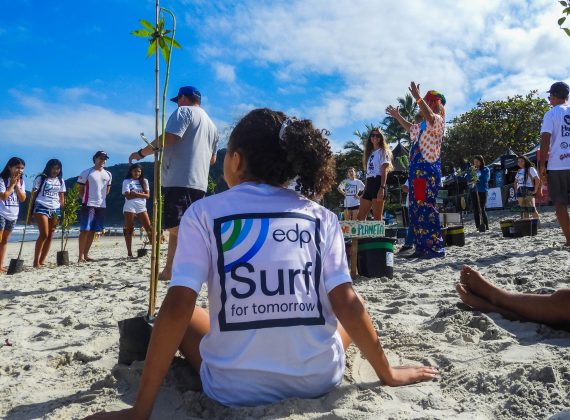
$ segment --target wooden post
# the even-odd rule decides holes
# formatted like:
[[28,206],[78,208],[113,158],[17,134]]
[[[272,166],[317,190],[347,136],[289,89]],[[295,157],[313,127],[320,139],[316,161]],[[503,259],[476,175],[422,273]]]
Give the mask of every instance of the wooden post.
[[351,264],[350,269],[350,274],[352,279],[355,279],[358,274],[357,269],[357,265],[358,243],[358,239],[354,238],[351,242],[350,253]]

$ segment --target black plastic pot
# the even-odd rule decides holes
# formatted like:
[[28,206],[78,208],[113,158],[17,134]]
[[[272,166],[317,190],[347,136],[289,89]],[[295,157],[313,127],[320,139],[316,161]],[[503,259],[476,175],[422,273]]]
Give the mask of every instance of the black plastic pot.
[[148,250],[144,248],[142,248],[137,250],[137,257],[140,258],[146,256],[148,254]]
[[145,359],[152,331],[152,324],[148,321],[146,317],[136,317],[134,318],[126,319],[118,322],[119,331],[120,335],[119,340],[119,350],[118,363],[130,365],[134,361],[141,361]]
[[65,265],[69,265],[69,256],[68,251],[58,251],[56,254],[56,261],[58,266]]

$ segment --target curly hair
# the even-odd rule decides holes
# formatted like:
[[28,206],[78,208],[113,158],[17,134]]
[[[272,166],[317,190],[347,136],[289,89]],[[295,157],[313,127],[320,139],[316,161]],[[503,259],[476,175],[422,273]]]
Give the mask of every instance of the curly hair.
[[244,180],[248,180],[265,183],[276,186],[281,186],[298,176],[301,184],[301,193],[310,198],[319,198],[330,190],[335,180],[335,165],[334,156],[331,150],[326,131],[315,128],[310,120],[293,120],[285,129],[281,139],[280,132],[283,123],[287,118],[284,113],[266,108],[260,108],[250,112],[240,120],[230,135],[227,148],[229,153],[239,152],[245,160],[246,166],[245,172],[242,176]]
[[371,133],[379,133],[381,137],[381,142],[380,147],[384,152],[386,159],[388,162],[388,172],[393,171],[392,157],[392,153],[386,140],[384,134],[381,129],[377,127],[372,127],[369,132],[367,139],[363,156],[363,168],[366,173],[368,160],[373,151],[373,145],[371,141]]

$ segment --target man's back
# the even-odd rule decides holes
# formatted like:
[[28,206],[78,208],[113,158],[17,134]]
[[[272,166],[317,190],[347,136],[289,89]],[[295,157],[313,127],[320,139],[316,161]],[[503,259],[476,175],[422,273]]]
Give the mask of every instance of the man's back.
[[205,111],[200,106],[180,106],[169,118],[165,131],[180,137],[180,141],[164,149],[163,168],[163,187],[183,187],[206,191],[211,156],[216,150],[218,139],[217,129]]

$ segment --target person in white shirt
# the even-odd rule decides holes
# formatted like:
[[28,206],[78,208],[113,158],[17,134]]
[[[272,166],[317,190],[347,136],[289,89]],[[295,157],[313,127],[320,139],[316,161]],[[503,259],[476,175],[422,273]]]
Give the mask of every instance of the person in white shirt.
[[104,219],[106,204],[106,197],[110,191],[111,186],[112,176],[110,172],[104,169],[106,162],[109,157],[105,151],[97,151],[93,157],[94,166],[83,171],[78,178],[77,182],[79,186],[79,194],[82,199],[82,204],[80,212],[79,258],[78,262],[93,261],[88,257],[88,253],[92,244],[96,232],[102,232],[104,228]]
[[[539,190],[541,183],[537,172],[533,165],[527,157],[522,155],[518,156],[517,163],[520,169],[518,171],[515,176],[514,187],[519,206],[524,207],[533,207],[533,218],[540,219],[535,204],[535,197]],[[523,212],[520,217],[525,219],[529,218],[529,213]]]
[[347,178],[340,183],[337,190],[344,196],[344,220],[357,220],[358,211],[360,203],[360,197],[364,190],[365,186],[363,182],[356,178],[356,171],[354,167],[350,167],[347,171]]
[[[179,240],[173,267],[173,277],[152,332],[135,406],[115,414],[113,418],[148,418],[164,377],[178,348],[200,374],[205,395],[227,406],[249,406],[267,404],[287,398],[314,398],[331,390],[342,381],[345,364],[345,349],[353,340],[385,385],[395,386],[433,379],[437,371],[429,366],[391,368],[369,316],[361,300],[353,289],[346,258],[342,233],[336,215],[310,199],[329,191],[334,181],[334,157],[327,139],[309,120],[290,120],[283,113],[265,109],[250,111],[236,126],[230,136],[224,162],[224,176],[230,189],[192,204],[181,219]],[[203,284],[207,284],[209,311],[196,306],[196,300]],[[287,182],[295,175],[300,175],[302,194],[286,189]]]
[[357,220],[366,220],[371,208],[373,213],[374,220],[382,220],[385,196],[386,197],[386,187],[387,175],[392,169],[392,155],[387,142],[382,132],[379,128],[374,128],[370,130],[368,138],[366,142],[363,158],[363,166],[366,173],[366,182],[364,191],[360,201],[360,205]]
[[10,235],[17,221],[19,212],[19,203],[26,201],[25,183],[23,177],[23,172],[25,167],[25,163],[23,159],[17,157],[13,157],[8,160],[6,165],[0,174],[0,272],[7,272],[3,264],[7,249],[7,243]]
[[129,257],[133,257],[132,250],[132,240],[134,229],[134,220],[136,216],[150,239],[151,233],[151,223],[146,206],[146,202],[150,195],[148,180],[144,177],[142,165],[138,164],[134,164],[129,167],[127,175],[122,185],[122,193],[125,198],[125,202],[123,207],[124,219],[124,227],[123,231],[128,254]]
[[37,268],[44,266],[50,247],[53,233],[61,216],[61,211],[64,207],[65,194],[66,188],[62,173],[62,163],[57,159],[50,159],[41,174],[35,178],[32,190],[33,216],[38,227],[39,235],[35,247],[33,266]]
[[565,82],[555,82],[548,92],[551,109],[545,113],[541,128],[540,158],[538,167],[542,182],[547,183],[549,195],[554,204],[558,221],[565,237],[565,247],[570,247],[570,218],[567,207],[570,189],[570,105],[567,103],[570,91],[570,87]]

